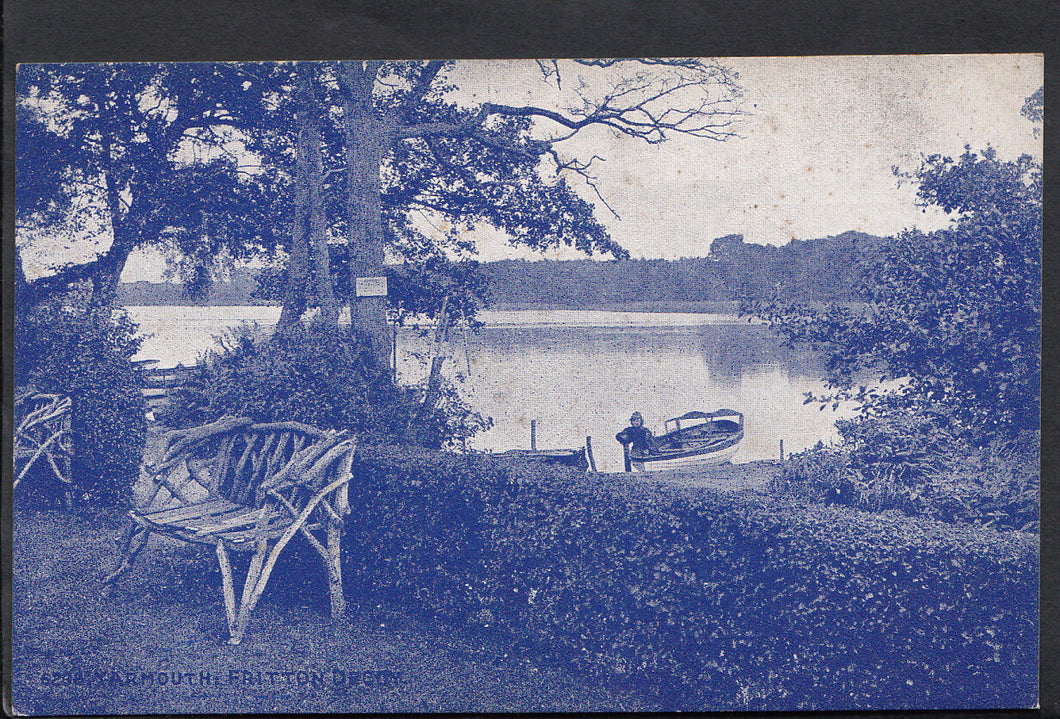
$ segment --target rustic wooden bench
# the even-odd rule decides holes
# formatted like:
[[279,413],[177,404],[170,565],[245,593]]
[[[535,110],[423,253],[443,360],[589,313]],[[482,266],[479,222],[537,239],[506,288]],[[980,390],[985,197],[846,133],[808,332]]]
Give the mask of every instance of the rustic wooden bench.
[[73,499],[71,464],[73,455],[71,426],[72,402],[71,397],[40,392],[32,387],[24,387],[16,392],[14,407],[14,438],[13,447],[15,476],[13,482],[13,492],[33,467],[38,465],[42,459],[46,461],[56,478],[61,482],[64,489],[64,503],[69,510]]
[[[130,512],[130,522],[118,542],[122,556],[103,581],[108,594],[115,580],[130,568],[153,532],[186,542],[214,545],[221,573],[230,644],[241,643],[251,614],[263,591],[280,553],[296,533],[301,533],[322,558],[328,576],[332,618],[337,621],[345,611],[340,561],[343,520],[350,510],[347,494],[356,442],[343,432],[326,432],[301,423],[284,422],[256,424],[245,418],[225,417],[211,424],[169,432],[162,439],[154,461],[144,465],[153,486],[150,497],[141,507]],[[237,609],[229,551],[253,551]],[[325,538],[319,540],[312,532],[325,531]]]

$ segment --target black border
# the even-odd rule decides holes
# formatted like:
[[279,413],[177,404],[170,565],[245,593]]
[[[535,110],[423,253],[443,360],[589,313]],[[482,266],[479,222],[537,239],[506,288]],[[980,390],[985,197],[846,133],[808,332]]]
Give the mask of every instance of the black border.
[[[1055,522],[1060,496],[1051,481],[1058,463],[1057,421],[1050,410],[1058,405],[1055,342],[1057,324],[1056,186],[1051,177],[1056,156],[1057,40],[1060,35],[1060,3],[1047,0],[487,0],[86,0],[3,0],[4,79],[3,88],[3,333],[3,457],[10,457],[10,423],[12,407],[11,332],[13,318],[14,196],[14,69],[17,62],[336,59],[347,58],[513,58],[591,56],[723,56],[1002,52],[1043,52],[1046,58],[1045,170],[1046,174],[1043,299],[1043,453],[1042,608],[1041,715],[1060,715],[1057,549],[1060,530]],[[3,628],[5,670],[9,665],[10,612],[6,610]],[[3,539],[10,540],[10,502],[2,503]],[[3,541],[4,580],[11,566],[10,541]],[[4,609],[10,609],[10,583],[4,581]],[[7,493],[9,468],[3,471]]]

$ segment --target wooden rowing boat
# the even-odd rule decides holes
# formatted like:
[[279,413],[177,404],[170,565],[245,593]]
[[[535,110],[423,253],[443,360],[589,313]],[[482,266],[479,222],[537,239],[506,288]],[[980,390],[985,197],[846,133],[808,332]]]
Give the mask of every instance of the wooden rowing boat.
[[650,471],[713,464],[728,461],[736,452],[744,436],[744,419],[742,413],[729,409],[720,409],[714,412],[693,411],[665,421],[666,433],[653,439],[648,452],[629,450],[630,465],[634,471]]

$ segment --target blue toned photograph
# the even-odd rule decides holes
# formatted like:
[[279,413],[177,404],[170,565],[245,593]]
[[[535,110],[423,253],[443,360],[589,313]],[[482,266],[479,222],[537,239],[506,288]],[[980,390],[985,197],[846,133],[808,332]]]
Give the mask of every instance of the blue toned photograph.
[[20,64],[17,72],[12,574],[11,711],[23,716],[379,712],[771,711],[1024,709],[1038,707],[1043,58],[1039,53],[812,57]]

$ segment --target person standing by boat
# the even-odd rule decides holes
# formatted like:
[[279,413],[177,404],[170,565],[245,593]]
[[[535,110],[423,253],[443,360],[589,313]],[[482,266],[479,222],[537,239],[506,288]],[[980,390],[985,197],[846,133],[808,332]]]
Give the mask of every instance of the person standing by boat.
[[632,471],[630,456],[631,450],[643,456],[651,450],[653,435],[648,429],[643,426],[643,418],[639,411],[635,411],[630,418],[630,426],[624,429],[616,435],[616,440],[623,445],[625,461],[625,472]]

